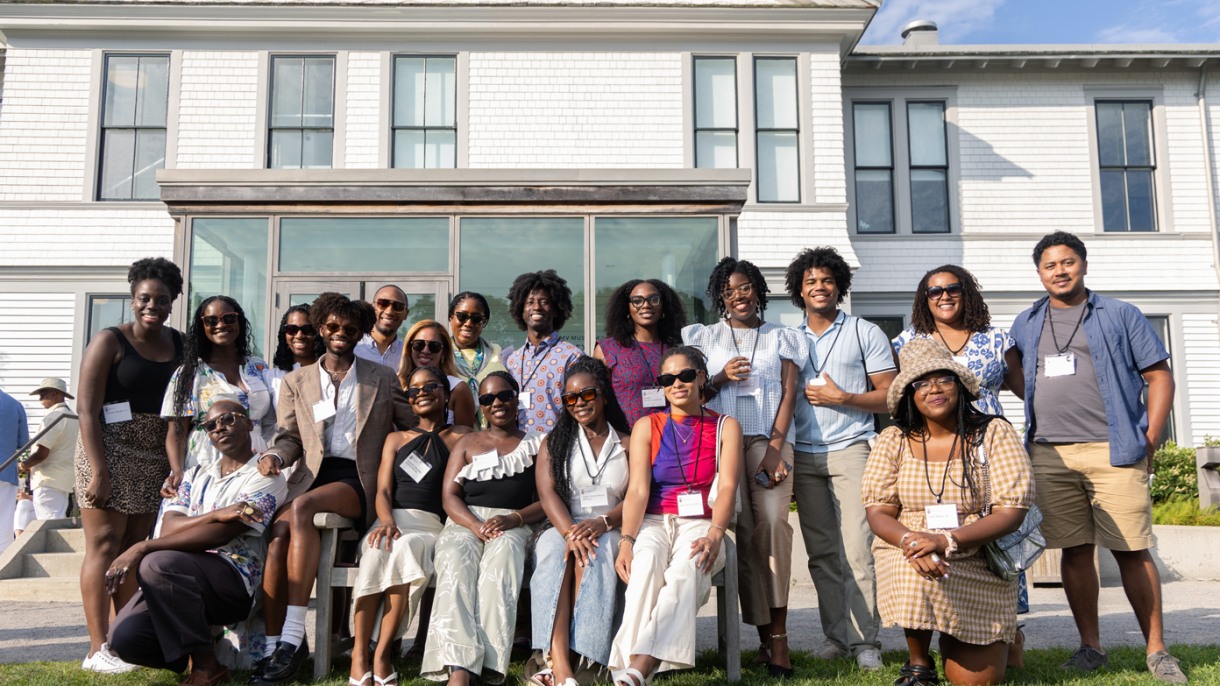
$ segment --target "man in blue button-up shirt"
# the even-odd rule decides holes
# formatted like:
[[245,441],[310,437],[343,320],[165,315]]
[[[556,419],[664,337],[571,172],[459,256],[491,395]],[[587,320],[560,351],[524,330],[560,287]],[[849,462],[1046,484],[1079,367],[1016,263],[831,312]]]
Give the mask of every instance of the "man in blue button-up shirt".
[[[0,390],[0,462],[6,460],[29,439],[26,413],[22,403]],[[0,475],[0,554],[14,541],[13,537],[18,475],[18,464],[14,460]]]
[[[1153,457],[1172,404],[1175,384],[1167,362],[1169,355],[1142,313],[1130,304],[1101,296],[1086,289],[1087,253],[1084,244],[1072,234],[1056,232],[1042,238],[1032,256],[1047,295],[1017,317],[1011,331],[1021,353],[1025,378],[1026,434],[1034,471],[1038,504],[1045,518],[1041,527],[1050,548],[1062,548],[1062,580],[1081,638],[1081,646],[1063,666],[1068,669],[1093,670],[1107,663],[1101,648],[1098,621],[1098,580],[1093,563],[1096,543],[1111,549],[1119,566],[1124,587],[1146,637],[1149,669],[1164,682],[1185,683],[1185,677],[1163,644],[1160,578],[1148,550],[1153,544],[1148,481],[1154,470]],[[1141,399],[1147,382],[1147,406]]]

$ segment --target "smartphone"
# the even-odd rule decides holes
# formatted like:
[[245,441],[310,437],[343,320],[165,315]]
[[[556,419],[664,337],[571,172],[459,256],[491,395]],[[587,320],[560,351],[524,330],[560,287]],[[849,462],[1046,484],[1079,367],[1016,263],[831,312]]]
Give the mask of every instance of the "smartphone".
[[[764,470],[756,473],[754,477],[755,482],[764,487],[767,487],[771,482],[772,477],[768,475]],[[793,465],[785,462],[784,465],[790,476]]]

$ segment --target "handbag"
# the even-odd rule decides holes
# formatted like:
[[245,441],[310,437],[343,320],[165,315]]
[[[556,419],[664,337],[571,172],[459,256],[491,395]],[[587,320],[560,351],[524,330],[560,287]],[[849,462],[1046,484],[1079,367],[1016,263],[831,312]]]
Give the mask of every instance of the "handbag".
[[[720,462],[722,429],[726,415],[721,414],[717,422],[716,443],[715,460],[716,474],[711,485],[711,489],[708,494],[707,499],[707,504],[709,508],[713,508],[717,499],[718,489],[720,477]],[[735,495],[735,506],[733,519],[735,520],[736,514],[742,511],[742,504],[740,484]]]
[[[1046,549],[1046,541],[1040,530],[1040,526],[1043,516],[1036,505],[1031,504],[1019,528],[1013,532],[982,546],[982,550],[989,570],[1002,579],[1009,581],[1017,579],[1020,574],[1031,567]],[[979,461],[981,466],[984,490],[984,501],[980,514],[981,518],[991,514],[991,493],[989,461],[984,446],[979,446]]]

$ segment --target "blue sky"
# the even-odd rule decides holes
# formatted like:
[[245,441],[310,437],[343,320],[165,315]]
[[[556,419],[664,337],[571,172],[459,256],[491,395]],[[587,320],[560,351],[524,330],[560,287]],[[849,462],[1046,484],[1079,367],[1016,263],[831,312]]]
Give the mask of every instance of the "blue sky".
[[1201,43],[1220,44],[1220,0],[885,0],[863,39],[864,44],[901,44],[900,28],[912,19],[930,19],[938,23],[941,44],[993,44],[1026,43],[1055,44],[1142,43],[1146,44]]

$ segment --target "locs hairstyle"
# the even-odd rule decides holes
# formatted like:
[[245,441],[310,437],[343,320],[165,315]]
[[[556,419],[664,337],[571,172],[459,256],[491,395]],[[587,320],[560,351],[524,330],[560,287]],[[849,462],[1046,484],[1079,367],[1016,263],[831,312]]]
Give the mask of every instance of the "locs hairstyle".
[[457,307],[465,300],[473,300],[477,302],[482,310],[483,314],[489,322],[491,316],[490,309],[488,302],[482,294],[471,291],[464,291],[455,295],[450,301],[448,307],[447,317],[451,319],[453,317]]
[[[295,358],[285,339],[287,322],[291,314],[298,312],[305,314],[308,322],[309,320],[310,305],[306,304],[300,304],[289,308],[282,316],[277,332],[276,345],[272,363],[274,367],[283,371],[292,371]],[[321,335],[315,335],[313,350],[314,358],[320,357],[324,352]]]
[[213,343],[207,338],[202,318],[208,306],[214,302],[222,302],[229,306],[238,316],[239,332],[235,343],[239,366],[244,364],[249,359],[253,344],[250,324],[240,304],[232,298],[224,295],[215,295],[203,300],[195,310],[186,333],[182,364],[175,383],[173,408],[175,416],[182,416],[194,388],[196,374],[201,362],[210,359],[214,348]]
[[[559,413],[555,426],[545,439],[551,458],[551,470],[556,492],[564,503],[570,500],[569,476],[569,456],[579,440],[580,425],[565,409]],[[604,415],[608,423],[622,437],[630,431],[626,417],[618,403],[612,387],[610,370],[604,363],[592,357],[582,356],[570,365],[564,375],[563,386],[566,390],[568,380],[579,374],[586,374],[593,377],[605,403]]]
[[559,276],[554,269],[522,274],[517,277],[510,288],[508,295],[511,316],[522,332],[527,328],[524,318],[524,308],[530,293],[536,290],[542,290],[548,293],[552,303],[554,330],[560,330],[572,314],[573,308],[570,290],[565,279]]
[[811,269],[817,268],[829,271],[835,280],[838,291],[837,303],[841,304],[849,291],[852,280],[852,273],[850,267],[837,251],[832,246],[801,250],[788,267],[785,276],[785,288],[793,305],[800,310],[804,310],[803,286],[806,273]]
[[760,316],[766,309],[769,290],[765,280],[760,271],[753,263],[731,257],[725,257],[716,266],[711,273],[706,293],[719,317],[724,318],[727,312],[722,294],[727,287],[732,274],[737,273],[745,275],[752,286],[758,301],[758,307]]
[[969,331],[976,332],[985,331],[990,325],[990,314],[976,279],[968,270],[956,265],[943,265],[925,273],[916,289],[912,309],[911,325],[916,332],[929,335],[936,331],[935,321],[931,313],[931,305],[926,293],[931,276],[941,273],[948,273],[957,278],[963,287],[962,300],[963,323]]
[[165,284],[170,291],[172,299],[176,299],[182,292],[183,278],[179,267],[167,259],[161,258],[143,258],[135,262],[130,266],[127,278],[131,289],[131,293],[134,294],[136,285],[142,281],[150,279],[158,280]]
[[633,340],[635,326],[630,314],[631,310],[629,300],[631,292],[642,283],[647,283],[655,287],[661,298],[661,307],[662,317],[658,326],[660,342],[669,345],[681,344],[681,329],[686,326],[687,317],[683,303],[674,289],[660,279],[632,279],[619,286],[611,295],[607,306],[605,334],[624,346],[630,346]]

